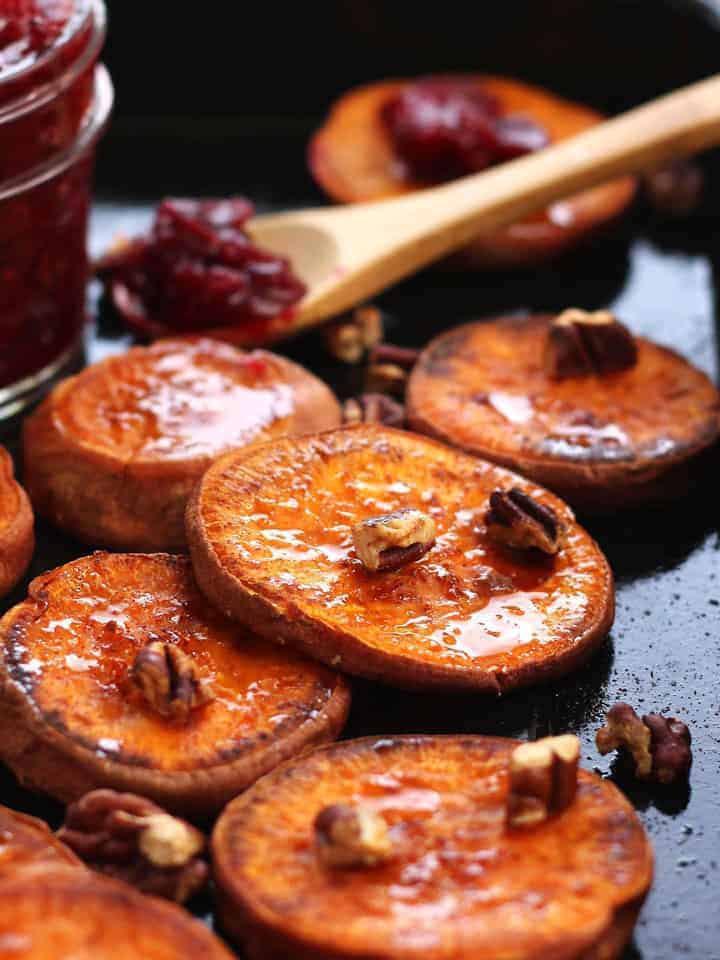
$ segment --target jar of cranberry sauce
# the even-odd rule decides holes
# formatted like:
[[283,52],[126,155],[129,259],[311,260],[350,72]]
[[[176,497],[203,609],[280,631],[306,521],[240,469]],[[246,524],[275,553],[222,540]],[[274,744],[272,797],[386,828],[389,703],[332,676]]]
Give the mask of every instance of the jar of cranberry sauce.
[[0,0],[0,421],[13,415],[34,399],[40,391],[78,355],[84,325],[87,271],[86,232],[95,147],[112,107],[113,91],[106,69],[97,61],[105,36],[105,9],[102,0]]

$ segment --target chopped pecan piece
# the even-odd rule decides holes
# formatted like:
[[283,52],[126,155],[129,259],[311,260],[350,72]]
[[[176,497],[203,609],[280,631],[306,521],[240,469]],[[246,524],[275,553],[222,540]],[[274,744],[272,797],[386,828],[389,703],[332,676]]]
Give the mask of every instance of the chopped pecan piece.
[[365,387],[368,392],[375,393],[387,393],[399,396],[403,396],[408,376],[408,371],[395,363],[375,363],[368,366],[365,379]]
[[657,714],[648,714],[641,718],[631,706],[625,703],[617,703],[608,711],[606,724],[597,731],[596,744],[601,754],[622,749],[631,754],[635,767],[635,774],[638,779],[651,780],[667,785],[687,776],[692,762],[691,738],[688,726],[675,718],[667,718]]
[[689,215],[699,206],[704,189],[704,175],[701,167],[693,161],[683,160],[648,173],[643,177],[648,200],[657,212],[669,217],[684,217]]
[[392,854],[392,844],[387,825],[383,817],[368,808],[339,803],[323,808],[314,820],[316,846],[319,857],[326,866],[340,868],[372,867],[388,860]]
[[65,821],[57,836],[95,870],[130,883],[142,891],[182,903],[199,890],[207,881],[208,867],[200,856],[205,846],[205,839],[202,833],[186,822],[168,814],[153,802],[139,796],[101,789],[90,792],[67,808]]
[[600,376],[630,368],[637,363],[637,345],[631,332],[610,313],[606,311],[588,312],[574,308],[564,311],[554,319],[549,328],[545,346],[544,362],[546,371],[551,378],[558,379],[594,375]]
[[414,367],[418,360],[421,352],[419,349],[400,346],[384,342],[378,344],[370,350],[369,359],[369,364],[390,364],[401,368],[406,371],[410,371]]
[[147,644],[138,652],[130,671],[130,678],[140,691],[149,705],[161,715],[179,723],[185,723],[190,719],[191,712],[214,699],[209,682],[199,675],[195,661],[174,644],[156,641]]
[[343,422],[347,424],[362,423],[378,423],[399,428],[404,425],[405,417],[404,406],[388,396],[378,393],[366,393],[346,400],[343,406]]
[[534,548],[550,555],[556,554],[562,546],[566,532],[565,526],[551,508],[537,501],[516,487],[506,491],[498,490],[491,493],[489,500],[489,508],[485,515],[485,520],[488,536],[498,542],[516,549],[526,550]]
[[381,341],[383,336],[383,323],[381,311],[372,306],[357,308],[350,317],[341,318],[324,328],[323,337],[326,348],[335,359],[348,364],[355,364],[360,362],[369,350]]
[[551,814],[560,812],[571,804],[575,796],[577,784],[577,773],[580,751],[579,739],[572,734],[555,737],[550,737],[518,746],[512,753],[510,762],[507,819],[509,827],[531,827],[547,820]]
[[435,542],[436,526],[433,519],[421,511],[413,508],[406,508],[388,514],[375,517],[355,524],[352,529],[353,540],[358,557],[366,568],[372,571],[386,571],[395,570],[404,565],[420,558],[431,549]]

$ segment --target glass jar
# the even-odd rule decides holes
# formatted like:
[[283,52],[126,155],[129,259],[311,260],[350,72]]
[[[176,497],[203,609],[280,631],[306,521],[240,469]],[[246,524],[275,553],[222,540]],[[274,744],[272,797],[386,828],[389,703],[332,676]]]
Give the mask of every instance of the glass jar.
[[85,318],[87,267],[86,236],[95,147],[109,116],[114,94],[108,73],[97,61],[105,34],[105,9],[102,0],[74,0],[73,12],[59,38],[31,62],[0,73],[0,420],[14,415],[31,400],[78,355]]

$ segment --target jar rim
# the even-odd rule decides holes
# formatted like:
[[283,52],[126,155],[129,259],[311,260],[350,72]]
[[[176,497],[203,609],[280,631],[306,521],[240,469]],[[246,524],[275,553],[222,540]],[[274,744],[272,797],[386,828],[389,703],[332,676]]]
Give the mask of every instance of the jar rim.
[[108,120],[113,103],[114,95],[113,86],[108,72],[102,63],[95,68],[92,100],[77,136],[68,146],[45,161],[29,170],[4,182],[0,182],[0,201],[5,200],[54,178],[69,167],[95,144]]
[[59,55],[78,34],[91,23],[92,32],[79,58],[71,63],[68,68],[59,75],[21,95],[0,107],[0,124],[11,121],[46,104],[74,82],[87,66],[97,58],[104,42],[106,30],[106,10],[104,0],[78,0],[82,5],[83,15],[71,19],[72,28],[63,33],[57,42],[53,44],[34,61],[19,70],[11,72],[6,78],[0,77],[0,91],[5,82],[14,85],[21,83],[35,72],[41,72],[44,67]]

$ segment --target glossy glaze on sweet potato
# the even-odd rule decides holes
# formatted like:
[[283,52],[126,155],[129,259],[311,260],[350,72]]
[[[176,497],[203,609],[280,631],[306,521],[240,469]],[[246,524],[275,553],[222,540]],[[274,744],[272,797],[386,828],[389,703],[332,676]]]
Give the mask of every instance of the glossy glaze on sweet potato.
[[[231,454],[215,462],[199,484],[188,507],[188,539],[198,584],[218,607],[271,640],[290,643],[307,654],[345,671],[405,687],[465,688],[498,692],[566,673],[586,658],[603,640],[613,620],[613,579],[605,558],[589,535],[576,523],[570,509],[550,493],[505,470],[420,436],[367,423],[307,438],[285,439]],[[553,509],[568,526],[567,544],[555,557],[545,558],[496,546],[488,537],[484,517],[492,490],[517,486]],[[394,571],[371,572],[362,565],[353,548],[351,529],[356,522],[409,507],[429,513],[437,527],[437,544],[419,560]]]
[[[382,120],[382,108],[411,81],[399,80],[372,84],[350,91],[335,103],[325,123],[314,135],[309,148],[309,167],[317,182],[335,200],[345,202],[376,200],[399,195],[419,188],[403,178],[390,136]],[[576,244],[616,218],[627,208],[635,195],[636,185],[634,178],[621,178],[557,203],[541,214],[477,239],[463,251],[463,262],[469,266],[521,266],[547,259]],[[503,77],[476,75],[477,85],[498,99],[505,114],[515,113],[530,117],[547,131],[551,142],[562,140],[594,125],[604,119],[599,113],[583,105],[557,97],[545,90]]]
[[[213,833],[212,851],[223,926],[253,960],[371,958],[375,960],[459,960],[476,956],[488,960],[610,960],[621,952],[652,879],[652,851],[633,808],[612,783],[580,770],[576,797],[569,807],[534,828],[509,829],[506,824],[509,760],[515,741],[481,736],[411,736],[347,741],[317,750],[274,771],[226,808]],[[386,818],[393,846],[393,858],[379,866],[344,870],[325,867],[314,846],[313,820],[321,808],[338,803],[362,804]]]
[[[164,555],[127,555],[95,553],[34,579],[28,598],[0,619],[0,755],[22,781],[68,802],[96,787],[109,787],[150,797],[174,812],[198,815],[215,813],[228,800],[281,761],[312,744],[333,738],[342,727],[349,705],[349,690],[342,678],[323,667],[259,639],[217,614],[197,590],[187,558]],[[138,651],[150,641],[175,644],[192,659],[200,676],[210,684],[215,699],[193,712],[188,722],[181,725],[153,710],[130,681],[129,673]]]
[[551,316],[534,315],[470,324],[445,332],[427,346],[412,373],[407,390],[407,417],[412,428],[516,470],[551,488],[574,505],[592,509],[613,509],[677,495],[692,474],[693,458],[716,441],[720,428],[720,396],[708,377],[671,350],[637,337],[638,363],[616,374],[550,379],[543,366],[543,349]]
[[24,490],[15,480],[12,460],[7,450],[0,445],[0,598],[10,591],[27,569],[34,549],[34,518],[30,502]]
[[201,337],[159,341],[100,362],[59,384],[24,424],[24,456],[28,492],[38,512],[87,543],[119,549],[175,549],[184,547],[183,516],[189,491],[212,460],[228,450],[285,434],[302,434],[339,425],[340,407],[329,388],[306,370],[283,357],[263,351],[245,353],[229,345]]
[[144,896],[128,885],[86,871],[47,869],[21,871],[15,878],[0,881],[0,949],[3,955],[18,960],[188,960],[232,960],[232,954],[206,926],[176,905],[155,897]]
[[0,805],[0,881],[14,877],[18,872],[28,867],[49,866],[74,866],[83,869],[83,864],[70,849],[55,836],[45,822],[39,819]]

